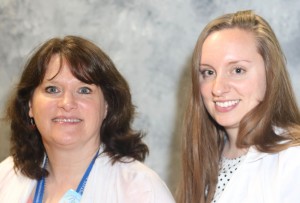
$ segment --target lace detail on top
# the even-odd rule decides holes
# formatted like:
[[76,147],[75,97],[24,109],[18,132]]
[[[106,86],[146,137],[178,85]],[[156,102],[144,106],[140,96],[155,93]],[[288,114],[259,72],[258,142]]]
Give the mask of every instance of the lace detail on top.
[[216,186],[216,189],[213,200],[212,199],[211,203],[216,203],[219,199],[227,184],[230,180],[230,179],[233,174],[237,169],[240,165],[244,159],[246,155],[244,155],[237,158],[231,159],[230,159],[223,157],[221,158],[220,162],[220,166],[218,178],[218,182]]

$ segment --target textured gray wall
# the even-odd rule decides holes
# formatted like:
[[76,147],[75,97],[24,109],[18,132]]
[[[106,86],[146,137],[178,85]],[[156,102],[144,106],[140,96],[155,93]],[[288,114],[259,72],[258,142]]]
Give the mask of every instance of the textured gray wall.
[[[197,38],[204,25],[210,20],[222,14],[242,9],[252,9],[267,19],[273,27],[280,41],[288,59],[288,66],[299,104],[300,100],[300,33],[300,1],[296,0],[283,1],[277,0],[255,0],[249,1],[227,0],[90,0],[54,0],[50,1],[30,0],[0,0],[0,9],[0,108],[4,111],[4,105],[13,85],[17,80],[23,65],[32,49],[45,40],[55,36],[63,36],[67,34],[80,35],[92,40],[110,55],[120,71],[127,79],[131,87],[134,102],[137,107],[137,118],[134,124],[137,128],[143,129],[148,133],[145,140],[150,148],[150,155],[145,163],[154,169],[164,179],[173,192],[177,181],[180,165],[179,127],[182,120],[182,114],[189,84],[187,83],[189,74],[187,68],[190,63],[191,54]],[[0,123],[0,161],[8,155],[8,128],[6,124]]]

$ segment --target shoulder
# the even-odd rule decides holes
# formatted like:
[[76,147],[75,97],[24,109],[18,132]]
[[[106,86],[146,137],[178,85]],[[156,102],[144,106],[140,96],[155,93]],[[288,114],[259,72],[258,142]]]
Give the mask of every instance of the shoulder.
[[7,184],[13,180],[14,179],[20,176],[18,174],[14,169],[13,157],[8,157],[0,163],[0,188],[5,184]]
[[300,146],[293,146],[286,149],[276,153],[272,154],[268,154],[262,159],[261,166],[262,167],[264,168],[266,173],[270,175],[274,175],[274,177],[278,178],[279,182],[286,183],[286,184],[298,182],[296,183],[300,184],[300,178],[299,174],[300,168]]
[[14,162],[12,157],[11,156],[7,158],[0,163],[0,186],[3,183],[7,184],[11,182],[18,182],[23,183],[27,181],[27,180],[31,180],[31,179],[21,174],[21,172],[14,168]]
[[274,161],[278,164],[282,164],[288,162],[293,162],[298,160],[298,162],[294,163],[300,166],[300,146],[292,146],[285,149],[284,150],[274,153],[270,153],[262,152],[258,151],[255,147],[250,147],[247,157],[247,161],[250,162],[260,160],[265,161],[269,161],[273,162]]
[[132,175],[136,176],[136,175],[145,177],[145,178],[149,177],[148,178],[160,180],[160,179],[156,172],[144,164],[139,161],[135,160],[133,161],[129,159],[128,159],[124,161],[126,162],[117,162],[116,165],[124,172],[128,174],[132,174]]
[[17,175],[17,174],[14,169],[14,166],[12,157],[8,157],[0,163],[0,193],[6,189],[9,185],[11,185],[13,181],[12,180],[16,179]]
[[[124,201],[126,202],[174,202],[173,198],[168,188],[162,179],[158,176],[156,172],[151,169],[144,164],[138,161],[127,158],[125,158],[121,161],[115,162],[113,165],[107,156],[102,156],[98,161],[98,167],[96,176],[99,176],[95,179],[98,179],[103,185],[103,181],[108,186],[107,190],[109,191],[112,189],[120,196],[129,201]],[[100,174],[105,174],[105,177],[101,176]]]
[[0,181],[7,176],[7,174],[14,172],[14,167],[13,158],[11,157],[9,157],[7,158],[0,163]]
[[291,164],[296,166],[300,167],[300,146],[293,146],[279,152],[278,153],[278,158],[282,163],[282,164],[287,162],[291,162]]
[[9,166],[13,165],[13,158],[10,156],[8,157],[1,162],[0,163],[0,169],[2,169],[6,166]]
[[300,184],[300,177],[299,173],[300,169],[300,146],[296,146],[292,147],[289,147],[289,148],[278,153],[278,156],[276,160],[277,166],[277,168],[273,168],[276,170],[276,175],[277,183],[276,183],[278,190],[278,199],[285,200],[281,202],[298,202],[300,197],[300,195],[298,187]]
[[131,158],[124,157],[121,161],[117,161],[113,164],[111,160],[106,154],[102,154],[95,162],[102,166],[100,167],[103,169],[109,170],[109,174],[110,173],[118,174],[118,177],[124,179],[124,181],[128,181],[132,182],[132,181],[141,179],[146,180],[150,182],[158,182],[164,184],[163,182],[154,170],[153,170],[144,164],[139,161],[135,160]]
[[140,184],[145,188],[149,187],[148,188],[149,190],[152,188],[160,186],[161,187],[166,187],[165,183],[164,183],[154,170],[153,170],[144,164],[136,160],[133,161],[129,159],[125,159],[124,162],[116,162],[112,167],[116,169],[116,172],[119,173],[120,177],[125,182],[127,182],[131,184]]
[[[120,167],[122,174],[125,179],[126,184],[130,190],[129,193],[133,191],[138,191],[133,198],[137,200],[132,202],[173,202],[173,198],[168,188],[161,178],[157,174],[157,173],[148,167],[144,164],[138,161],[134,161],[129,163],[123,163],[121,162],[117,163]],[[142,195],[143,199],[139,199],[139,194]]]
[[[250,148],[246,158],[247,160],[236,173],[240,175],[235,177],[236,183],[241,184],[240,188],[244,188],[248,187],[248,189],[250,196],[246,198],[256,198],[260,199],[263,197],[266,202],[298,202],[300,197],[298,186],[300,185],[300,177],[299,173],[300,169],[300,146],[293,146],[279,152],[273,153],[266,153],[258,151],[254,146]],[[259,202],[257,201],[251,201],[254,202]],[[235,187],[231,187],[235,189]]]
[[1,202],[24,202],[24,199],[27,199],[31,192],[33,187],[34,187],[35,181],[24,176],[20,173],[14,170],[14,165],[13,158],[9,157],[0,163],[0,196]]

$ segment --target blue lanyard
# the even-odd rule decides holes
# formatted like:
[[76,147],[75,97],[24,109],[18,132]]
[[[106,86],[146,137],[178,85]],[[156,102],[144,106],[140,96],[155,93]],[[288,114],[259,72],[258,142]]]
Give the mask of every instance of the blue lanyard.
[[[92,169],[96,159],[98,155],[98,150],[97,152],[93,159],[89,165],[78,186],[76,190],[77,193],[81,195],[83,194],[84,189],[87,182],[88,177]],[[34,198],[33,203],[42,203],[43,198],[44,194],[45,186],[45,178],[44,176],[38,181],[37,185]],[[44,169],[46,166],[47,160],[46,162],[45,160],[43,167]]]

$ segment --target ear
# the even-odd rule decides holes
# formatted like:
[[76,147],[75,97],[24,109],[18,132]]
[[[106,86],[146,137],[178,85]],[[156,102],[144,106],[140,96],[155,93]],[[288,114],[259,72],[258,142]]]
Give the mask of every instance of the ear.
[[32,105],[30,100],[28,103],[29,108],[29,112],[28,113],[30,118],[34,117],[33,116],[32,109]]
[[104,119],[106,118],[108,110],[108,104],[105,100],[105,106]]

